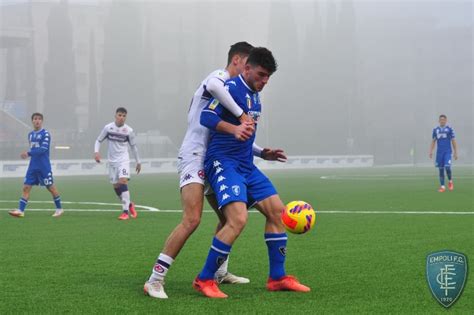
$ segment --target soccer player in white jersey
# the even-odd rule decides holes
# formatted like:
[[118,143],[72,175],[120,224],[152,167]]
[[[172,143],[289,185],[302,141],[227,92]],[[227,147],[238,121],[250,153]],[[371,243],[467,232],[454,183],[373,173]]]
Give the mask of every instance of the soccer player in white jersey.
[[130,199],[130,194],[128,188],[128,180],[130,177],[130,161],[128,149],[129,144],[131,148],[136,162],[136,171],[138,175],[141,170],[141,165],[135,139],[135,135],[132,128],[125,124],[127,113],[127,109],[120,107],[116,109],[115,121],[106,125],[101,132],[95,143],[95,161],[100,164],[101,158],[99,151],[101,142],[108,139],[108,164],[110,181],[113,185],[115,192],[121,201],[123,211],[118,219],[121,220],[128,220],[130,216],[135,219],[138,216],[133,203]]
[[[244,141],[251,137],[254,131],[254,126],[253,122],[234,101],[224,86],[224,82],[231,77],[239,75],[243,70],[252,46],[245,42],[238,42],[230,47],[228,54],[228,63],[226,69],[214,71],[205,78],[194,94],[188,114],[188,128],[179,152],[178,161],[178,171],[180,175],[180,185],[183,210],[183,217],[181,221],[169,236],[155,264],[150,277],[144,286],[144,293],[155,298],[167,298],[164,288],[164,280],[168,270],[189,237],[199,225],[202,213],[205,188],[204,162],[209,136],[209,130],[200,124],[200,113],[212,97],[217,99],[234,115],[240,119],[241,125],[237,126],[229,123],[222,124],[219,131],[233,134],[239,140]],[[216,273],[216,280],[220,283],[248,283],[249,279],[233,275],[227,271],[228,261],[226,260]],[[255,145],[253,154],[268,160],[286,160],[283,150],[263,149]],[[208,195],[208,200],[212,207],[217,210],[217,203],[212,195]],[[226,220],[221,214],[217,212],[221,220]],[[219,225],[218,230],[223,226]]]

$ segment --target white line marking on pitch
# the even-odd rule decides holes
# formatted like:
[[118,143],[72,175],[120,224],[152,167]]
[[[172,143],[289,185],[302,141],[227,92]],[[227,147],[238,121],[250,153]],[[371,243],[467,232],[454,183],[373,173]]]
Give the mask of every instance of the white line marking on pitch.
[[[121,207],[123,205],[120,203],[114,203],[92,202],[83,202],[65,201],[61,201],[62,204],[71,204],[90,205],[94,205],[117,206]],[[135,204],[136,209],[137,208],[141,208],[152,212],[157,212],[161,211],[157,208],[148,206],[139,205]],[[53,202],[51,201],[28,201],[28,203],[50,204]],[[0,203],[16,203],[19,201],[15,200],[0,200]],[[81,210],[88,211],[88,209],[74,209],[77,211]],[[94,210],[100,211],[102,209],[91,209]],[[104,210],[107,211],[115,211],[113,210]],[[71,211],[71,209],[64,209],[67,210]],[[33,210],[28,208],[27,208],[27,210]]]
[[[320,210],[316,213],[331,214],[391,214],[414,215],[474,215],[474,211],[361,211],[339,210]],[[135,207],[150,211],[151,212],[176,213],[181,213],[182,209],[175,209],[161,210],[153,207],[140,205],[135,205]],[[116,212],[121,211],[120,208],[114,209],[75,209],[65,208],[65,211],[78,212]],[[78,202],[64,201],[63,204],[75,204],[94,205],[117,206],[122,206],[118,203],[86,202]],[[28,211],[52,211],[55,209],[27,208]],[[30,201],[29,203],[41,203],[45,204],[52,203],[51,201]],[[0,200],[0,203],[15,203],[18,201],[12,200]],[[213,210],[203,210],[204,213],[213,213]],[[259,213],[255,210],[250,210],[249,213]],[[0,210],[11,210],[11,208],[0,208]]]

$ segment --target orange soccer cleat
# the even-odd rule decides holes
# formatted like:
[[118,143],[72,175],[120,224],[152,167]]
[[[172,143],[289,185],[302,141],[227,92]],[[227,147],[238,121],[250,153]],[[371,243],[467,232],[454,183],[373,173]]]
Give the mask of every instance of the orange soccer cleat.
[[124,212],[117,218],[120,220],[128,220],[129,218],[129,217],[128,213]]
[[267,282],[267,290],[272,291],[289,291],[304,292],[308,292],[312,290],[308,287],[300,283],[295,277],[290,275],[287,275],[277,280],[272,280],[274,279],[269,278]]
[[453,181],[449,181],[448,185],[448,189],[451,191],[453,191],[454,187]]
[[135,206],[133,202],[130,202],[129,209],[130,215],[132,218],[136,218],[137,217],[137,213],[135,209]]
[[441,186],[438,190],[438,192],[442,193],[445,192],[446,189],[445,186]]
[[228,296],[219,289],[215,280],[213,279],[206,280],[202,280],[197,277],[196,278],[193,282],[192,286],[196,291],[200,292],[207,297],[212,298],[227,298]]

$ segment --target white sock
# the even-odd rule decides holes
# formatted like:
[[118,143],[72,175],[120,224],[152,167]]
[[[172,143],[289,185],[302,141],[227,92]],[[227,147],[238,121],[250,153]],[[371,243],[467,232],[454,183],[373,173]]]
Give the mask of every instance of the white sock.
[[128,212],[130,203],[130,195],[129,191],[125,191],[121,193],[121,199],[123,207],[123,210]]
[[169,269],[174,261],[174,259],[166,254],[160,253],[156,262],[153,268],[152,273],[149,279],[149,282],[159,281],[163,281]]
[[228,268],[229,255],[227,258],[218,269],[216,272],[216,276],[221,276],[225,275],[228,271],[227,272]]

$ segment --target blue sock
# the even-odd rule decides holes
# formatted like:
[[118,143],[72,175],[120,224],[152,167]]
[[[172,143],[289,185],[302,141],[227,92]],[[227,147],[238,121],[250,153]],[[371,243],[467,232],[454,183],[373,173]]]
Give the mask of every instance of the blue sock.
[[214,279],[215,274],[218,269],[227,258],[231,250],[232,246],[224,243],[220,241],[217,237],[214,237],[212,243],[206,262],[201,272],[198,277],[199,279],[204,280]]
[[449,166],[445,168],[446,170],[447,176],[449,181],[450,180],[452,179],[452,173],[451,166],[450,168]]
[[264,235],[266,243],[268,248],[268,252],[270,267],[270,273],[269,275],[271,279],[276,280],[281,278],[286,275],[285,268],[284,264],[285,264],[286,253],[287,237],[287,233],[265,233]]
[[62,209],[61,203],[61,199],[60,196],[57,196],[53,198],[56,208],[57,209]]
[[439,167],[441,168],[439,168],[439,172],[440,182],[441,186],[444,186],[445,184],[444,168]]
[[19,206],[18,209],[22,212],[24,212],[26,207],[28,203],[28,200],[23,198],[20,198],[19,202]]

